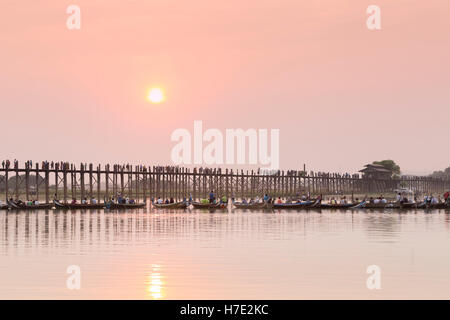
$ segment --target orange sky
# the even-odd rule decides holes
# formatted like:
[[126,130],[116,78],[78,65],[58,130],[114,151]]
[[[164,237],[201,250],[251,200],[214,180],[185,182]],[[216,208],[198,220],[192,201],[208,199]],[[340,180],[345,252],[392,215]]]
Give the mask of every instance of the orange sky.
[[[450,75],[450,3],[446,0],[351,1],[347,0],[209,1],[142,0],[113,2],[104,0],[38,1],[3,1],[0,13],[0,99],[2,123],[2,158],[96,162],[122,162],[154,164],[170,164],[171,132],[178,128],[193,130],[193,120],[202,120],[204,128],[275,128],[280,129],[280,163],[282,168],[299,168],[304,162],[312,170],[354,172],[367,162],[389,158],[396,160],[405,172],[424,173],[450,166],[449,132]],[[382,30],[372,32],[366,28],[366,8],[372,4],[381,6]],[[70,3],[81,6],[81,30],[69,31],[66,27],[66,8]],[[150,105],[146,99],[148,88],[160,85],[167,93],[166,103]]]

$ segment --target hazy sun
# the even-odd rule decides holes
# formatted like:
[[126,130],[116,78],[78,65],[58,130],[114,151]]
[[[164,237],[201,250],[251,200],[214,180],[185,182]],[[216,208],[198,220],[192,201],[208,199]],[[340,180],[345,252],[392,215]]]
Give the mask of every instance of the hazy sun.
[[163,91],[159,88],[151,88],[148,94],[148,100],[152,103],[160,103],[164,101],[164,95]]

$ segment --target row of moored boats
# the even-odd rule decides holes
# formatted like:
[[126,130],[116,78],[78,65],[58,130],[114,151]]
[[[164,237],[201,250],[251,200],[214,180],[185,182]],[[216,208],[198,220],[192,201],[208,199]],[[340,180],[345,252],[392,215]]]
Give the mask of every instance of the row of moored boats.
[[[364,200],[360,202],[330,203],[325,203],[318,199],[312,200],[302,200],[286,202],[264,201],[253,201],[249,202],[243,201],[240,202],[232,200],[232,206],[238,209],[255,210],[288,209],[450,209],[450,199],[444,202],[432,203],[426,201],[420,202],[374,202]],[[133,209],[146,207],[146,202],[140,203],[120,203],[109,201],[102,203],[65,203],[55,200],[51,203],[25,203],[21,201],[8,200],[6,204],[0,204],[0,209],[24,210],[29,209],[121,209]],[[191,206],[195,209],[224,210],[228,209],[228,201],[224,202],[202,202],[188,201],[184,201],[168,203],[152,203],[155,208],[160,209],[185,209]]]

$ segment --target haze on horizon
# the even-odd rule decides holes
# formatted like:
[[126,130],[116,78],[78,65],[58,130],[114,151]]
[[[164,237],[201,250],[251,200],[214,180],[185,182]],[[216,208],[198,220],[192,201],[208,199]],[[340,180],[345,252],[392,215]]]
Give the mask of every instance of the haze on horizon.
[[[171,0],[131,1],[112,2],[104,0],[48,1],[36,2],[4,1],[0,13],[0,102],[2,118],[2,159],[45,160],[103,163],[170,164],[171,134],[175,129],[185,128],[192,132],[194,120],[202,120],[205,128],[280,129],[280,164],[282,169],[301,169],[305,162],[309,170],[324,171],[355,172],[374,160],[393,159],[401,166],[403,172],[424,174],[450,166],[449,127],[450,83],[449,1],[443,0],[417,1],[343,1],[321,0],[303,2],[291,0],[213,2],[204,0],[184,2]],[[366,8],[372,3],[381,7],[382,30],[371,31],[366,28]],[[69,31],[66,26],[66,7],[76,3],[81,9],[81,29]],[[147,98],[149,88],[161,87],[166,95],[163,103],[151,104]]]

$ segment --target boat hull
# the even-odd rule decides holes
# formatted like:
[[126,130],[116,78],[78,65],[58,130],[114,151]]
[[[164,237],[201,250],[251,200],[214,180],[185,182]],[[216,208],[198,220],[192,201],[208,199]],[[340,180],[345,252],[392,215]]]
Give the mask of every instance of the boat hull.
[[274,209],[300,209],[312,207],[315,203],[316,202],[309,201],[311,202],[293,203],[274,203],[273,206]]
[[188,203],[186,202],[176,202],[178,203],[161,204],[153,203],[153,206],[158,209],[186,209],[188,205]]
[[353,203],[349,203],[345,204],[320,204],[316,206],[313,206],[322,209],[345,209],[350,208],[356,205]]
[[18,204],[14,202],[12,202],[8,200],[8,204],[10,208],[10,209],[17,210],[31,210],[48,209],[52,209],[54,205],[52,203],[48,204],[29,205],[23,204]]
[[239,202],[234,202],[233,205],[234,206],[239,209],[259,210],[266,210],[271,209],[273,208],[273,204],[269,203],[260,203],[246,204]]
[[146,203],[129,204],[124,204],[110,203],[105,205],[105,207],[108,209],[133,209],[144,208],[146,205]]
[[80,209],[101,209],[105,207],[105,204],[100,203],[96,204],[69,204],[71,203],[66,204],[55,200],[54,203],[56,208],[68,210],[71,209],[71,210]]
[[227,204],[219,203],[216,204],[206,203],[207,204],[203,203],[193,202],[192,204],[195,209],[225,209],[227,208]]

